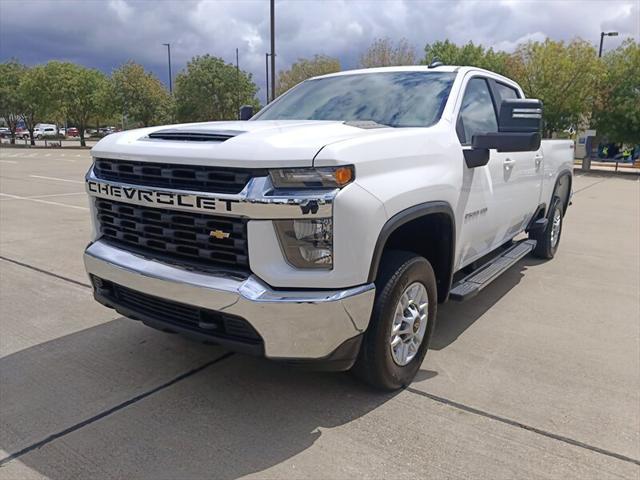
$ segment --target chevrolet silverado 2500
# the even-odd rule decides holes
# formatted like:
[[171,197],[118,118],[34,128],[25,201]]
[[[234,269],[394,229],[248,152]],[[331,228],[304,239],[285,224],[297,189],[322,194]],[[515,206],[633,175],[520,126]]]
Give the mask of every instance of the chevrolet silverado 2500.
[[94,235],[83,256],[97,301],[149,326],[213,342],[234,350],[300,365],[337,370],[352,369],[369,384],[385,389],[399,389],[411,382],[425,356],[435,325],[438,302],[469,299],[529,252],[546,260],[555,256],[571,191],[573,143],[567,140],[541,140],[542,103],[525,97],[520,86],[508,78],[474,67],[414,66],[347,71],[306,80],[245,121],[209,122],[139,129],[109,135],[92,148],[93,164],[86,177]]

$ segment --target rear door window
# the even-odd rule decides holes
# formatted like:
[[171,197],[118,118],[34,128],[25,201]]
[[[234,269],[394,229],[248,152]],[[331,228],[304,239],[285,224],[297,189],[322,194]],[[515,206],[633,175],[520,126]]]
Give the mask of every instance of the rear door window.
[[495,84],[496,90],[499,96],[499,101],[507,99],[515,99],[520,98],[519,92],[514,88],[502,83],[496,82]]

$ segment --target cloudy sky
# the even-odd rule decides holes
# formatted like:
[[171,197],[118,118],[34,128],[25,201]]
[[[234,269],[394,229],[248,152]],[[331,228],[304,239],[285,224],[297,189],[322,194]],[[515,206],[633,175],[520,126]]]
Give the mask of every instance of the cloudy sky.
[[[168,82],[166,50],[162,43],[171,42],[174,76],[193,55],[209,53],[234,62],[235,48],[239,48],[241,68],[252,72],[257,83],[262,89],[265,79],[264,55],[269,49],[269,0],[0,0],[0,62],[14,56],[29,65],[54,59],[70,60],[108,72],[127,60],[134,60],[152,71],[164,82]],[[518,42],[529,39],[540,40],[546,37],[565,41],[578,36],[597,45],[600,31],[618,30],[621,36],[605,38],[605,50],[616,47],[626,36],[640,40],[640,0],[385,0],[276,0],[277,59],[276,70],[285,68],[298,58],[320,53],[338,57],[344,68],[356,67],[360,53],[377,37],[407,38],[420,56],[425,43],[448,38],[456,43],[474,42],[510,51]]]

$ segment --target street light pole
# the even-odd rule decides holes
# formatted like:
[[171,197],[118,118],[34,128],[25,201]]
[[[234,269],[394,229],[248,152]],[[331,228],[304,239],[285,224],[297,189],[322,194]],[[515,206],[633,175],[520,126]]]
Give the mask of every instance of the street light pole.
[[275,0],[270,0],[270,16],[271,38],[271,97],[272,102],[275,98],[275,47]]
[[170,43],[164,43],[161,45],[163,45],[167,47],[168,55],[168,59],[169,79],[169,86],[170,94],[172,94],[172,77],[171,62],[171,58]]
[[236,77],[237,109],[238,119],[240,119],[240,80],[239,59],[239,52],[237,47],[236,50]]
[[269,60],[270,54],[266,52],[265,57],[266,77],[266,106],[269,102]]
[[602,57],[603,44],[603,40],[605,36],[618,36],[619,32],[601,32],[600,35],[599,56],[598,54],[598,58]]

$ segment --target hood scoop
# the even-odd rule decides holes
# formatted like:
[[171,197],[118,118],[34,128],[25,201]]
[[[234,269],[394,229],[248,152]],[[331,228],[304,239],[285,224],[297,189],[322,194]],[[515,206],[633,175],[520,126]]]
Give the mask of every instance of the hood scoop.
[[148,139],[155,140],[182,141],[189,142],[223,142],[244,132],[243,131],[229,130],[220,130],[216,131],[201,129],[194,129],[190,130],[182,129],[165,129],[163,130],[156,131],[148,135]]
[[391,128],[387,125],[381,124],[374,121],[366,120],[353,120],[349,121],[342,122],[346,125],[363,129]]

